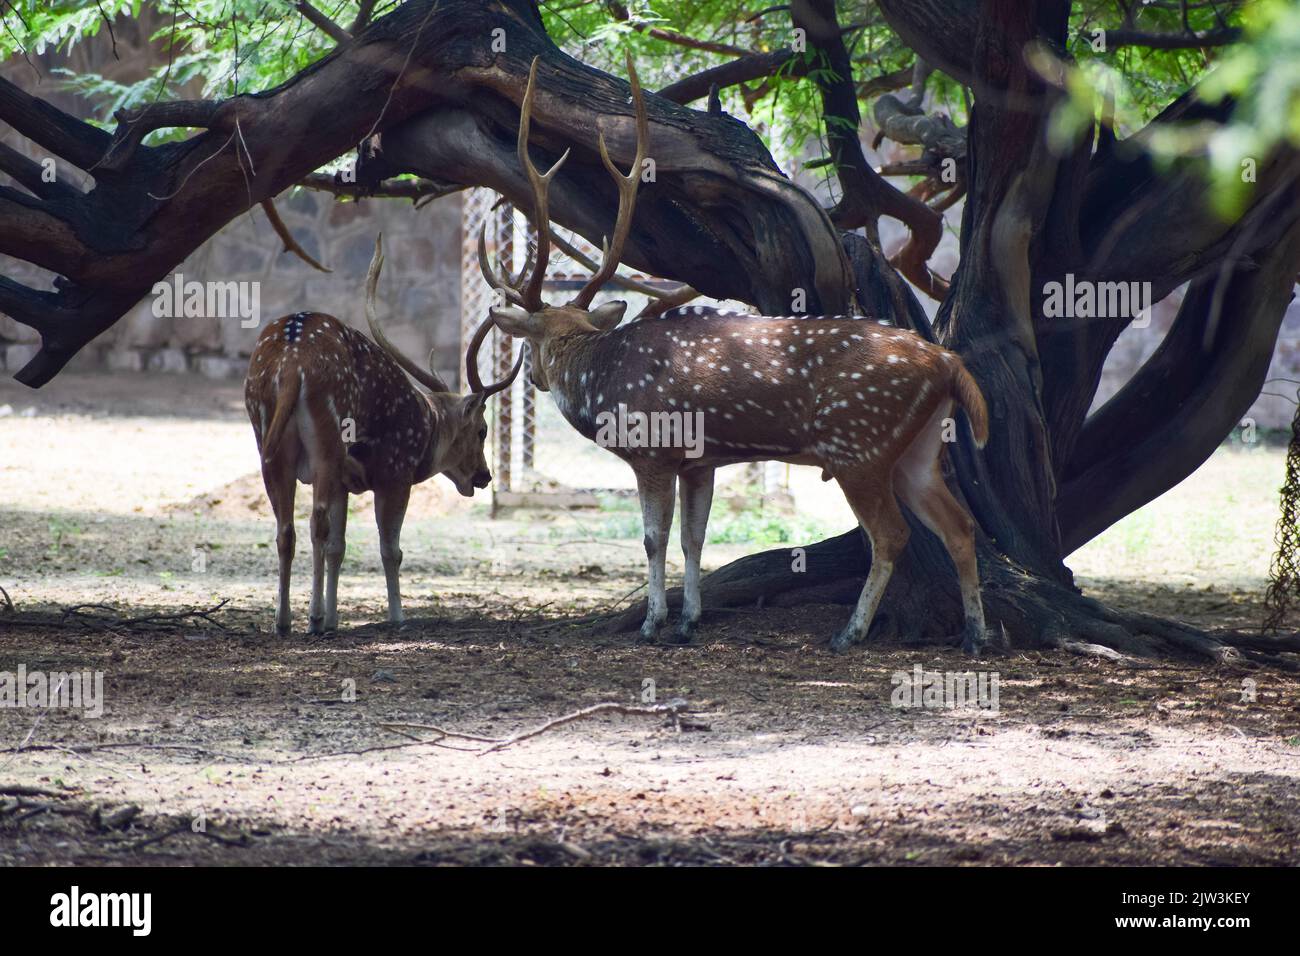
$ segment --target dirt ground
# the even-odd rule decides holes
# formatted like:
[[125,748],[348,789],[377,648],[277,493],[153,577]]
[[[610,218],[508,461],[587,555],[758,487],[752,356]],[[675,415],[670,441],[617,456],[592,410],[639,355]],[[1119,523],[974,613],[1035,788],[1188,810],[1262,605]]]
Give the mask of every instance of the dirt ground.
[[[612,534],[610,514],[525,512],[490,521],[484,504],[434,482],[417,499],[404,534],[407,625],[394,629],[383,622],[383,581],[367,497],[354,501],[340,595],[341,633],[314,639],[302,634],[308,572],[304,527],[295,571],[296,633],[284,640],[273,635],[274,547],[238,387],[186,378],[66,375],[38,394],[0,383],[0,581],[16,608],[0,612],[0,671],[102,671],[104,714],[0,706],[0,864],[847,864],[1295,864],[1300,862],[1300,681],[1294,674],[1175,661],[1126,666],[1060,654],[1012,654],[973,664],[953,649],[874,644],[838,658],[823,643],[848,612],[841,606],[747,609],[713,615],[691,647],[641,646],[572,619],[617,606],[643,582],[639,534]],[[1213,576],[1199,569],[1205,549],[1179,556],[1142,543],[1146,525],[1132,524],[1080,557],[1084,587],[1101,599],[1222,628],[1258,621],[1265,526],[1246,558],[1216,552]],[[993,672],[1000,683],[997,710],[892,707],[895,674],[924,670]],[[602,701],[642,707],[651,694],[658,704],[684,699],[689,714],[596,715],[486,753],[495,740]],[[734,543],[706,547],[710,567],[757,548]],[[213,614],[178,616],[226,601]]]

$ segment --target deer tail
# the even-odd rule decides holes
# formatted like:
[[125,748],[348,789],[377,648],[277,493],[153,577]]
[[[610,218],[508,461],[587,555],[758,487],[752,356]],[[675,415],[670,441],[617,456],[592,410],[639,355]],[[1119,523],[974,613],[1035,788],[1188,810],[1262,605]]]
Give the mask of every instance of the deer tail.
[[264,461],[269,461],[274,457],[283,438],[285,430],[293,414],[298,398],[300,382],[291,376],[286,376],[284,382],[280,387],[276,399],[275,409],[263,443],[262,456]]
[[951,364],[954,369],[951,384],[951,395],[966,412],[977,447],[983,448],[988,439],[989,425],[987,405],[978,384],[959,358],[953,355]]

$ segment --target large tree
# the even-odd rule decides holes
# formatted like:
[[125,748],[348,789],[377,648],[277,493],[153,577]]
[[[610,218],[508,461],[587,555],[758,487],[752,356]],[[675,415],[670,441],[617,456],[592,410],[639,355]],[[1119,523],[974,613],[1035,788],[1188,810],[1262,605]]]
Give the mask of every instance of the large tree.
[[[1300,646],[1295,637],[1209,636],[1185,625],[1106,608],[1077,593],[1064,557],[1190,474],[1230,432],[1260,392],[1300,262],[1300,161],[1295,81],[1271,66],[1297,54],[1300,17],[1281,3],[1069,3],[1064,0],[797,0],[785,6],[717,0],[648,12],[645,4],[459,0],[271,4],[240,0],[163,1],[157,41],[167,47],[167,71],[118,89],[80,77],[83,92],[116,94],[120,106],[107,129],[77,119],[0,79],[0,122],[87,175],[88,189],[46,180],[23,153],[0,146],[0,250],[57,276],[48,292],[0,276],[0,310],[41,333],[41,350],[16,378],[38,388],[231,218],[299,183],[361,195],[424,196],[489,185],[526,210],[532,197],[513,153],[518,111],[530,60],[542,57],[532,131],[539,164],[573,151],[551,192],[551,218],[599,243],[618,201],[600,163],[598,132],[623,165],[633,152],[627,83],[592,64],[609,62],[610,35],[633,45],[668,82],[647,99],[657,180],[643,187],[624,257],[629,266],[782,315],[800,289],[808,312],[883,314],[961,353],[989,399],[993,437],[982,453],[964,438],[951,449],[952,478],[979,522],[982,577],[992,627],[1018,645],[1266,657]],[[1049,310],[1044,290],[1069,275],[1082,282],[1149,282],[1156,300],[1186,285],[1178,315],[1158,350],[1110,402],[1090,413],[1106,356],[1133,315],[1067,320]],[[705,582],[705,605],[855,595],[870,558],[857,530],[809,548],[807,570],[796,574],[787,550],[752,556],[717,572]],[[936,541],[918,526],[879,614],[880,626],[938,640],[961,629],[955,577]],[[23,3],[3,1],[10,49],[110,27],[117,4],[64,0],[23,15]],[[724,101],[774,137],[820,136],[834,201],[824,205],[781,173],[755,129],[721,109]],[[883,137],[915,147],[916,155],[878,171],[869,164],[860,137],[864,102]],[[961,197],[960,264],[953,276],[937,275],[928,262],[943,233],[942,213]],[[903,222],[910,238],[888,259],[878,236],[882,216]],[[191,82],[207,63],[205,99],[176,98],[175,81]],[[357,149],[356,184],[322,170]],[[1087,92],[1108,67],[1098,111]],[[915,291],[940,303],[932,324]]]

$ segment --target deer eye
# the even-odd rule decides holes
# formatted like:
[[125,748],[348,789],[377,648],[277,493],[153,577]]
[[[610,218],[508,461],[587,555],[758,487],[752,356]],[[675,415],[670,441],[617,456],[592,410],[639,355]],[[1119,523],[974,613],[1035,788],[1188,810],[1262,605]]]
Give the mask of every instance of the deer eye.
[[486,426],[482,426],[479,431],[479,440],[482,441],[486,439],[487,435],[487,431]]

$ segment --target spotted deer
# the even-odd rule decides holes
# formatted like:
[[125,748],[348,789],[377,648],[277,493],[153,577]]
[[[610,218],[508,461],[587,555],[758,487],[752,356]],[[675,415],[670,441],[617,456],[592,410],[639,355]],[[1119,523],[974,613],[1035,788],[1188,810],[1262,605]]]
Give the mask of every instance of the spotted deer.
[[[596,292],[614,275],[630,226],[647,145],[647,122],[640,86],[628,59],[638,144],[630,175],[621,175],[600,139],[601,160],[619,185],[618,213],[598,271],[566,306],[550,306],[540,298],[549,254],[547,189],[567,153],[543,176],[528,157],[529,117],[537,69],[534,61],[522,105],[516,152],[533,191],[537,251],[527,283],[511,283],[492,273],[480,235],[480,263],[486,279],[504,298],[489,314],[500,330],[527,341],[535,356],[530,375],[537,388],[549,390],[568,423],[630,464],[636,476],[649,566],[648,609],[640,635],[651,640],[666,618],[665,555],[678,483],[682,510],[681,535],[685,572],[679,640],[688,641],[701,615],[700,558],[712,498],[715,468],[732,463],[767,460],[819,466],[825,479],[835,478],[872,545],[871,568],[850,621],[831,641],[839,652],[865,637],[910,530],[900,510],[900,500],[944,543],[958,574],[964,610],[963,648],[976,654],[984,641],[984,624],[971,517],[949,492],[940,470],[944,427],[958,404],[965,410],[975,442],[982,447],[988,436],[988,414],[980,389],[957,355],[904,330],[856,317],[771,317],[706,314],[696,307],[619,326],[626,304],[618,300],[591,307]],[[672,423],[674,414],[690,416],[702,426],[702,440],[694,447],[656,447],[644,440],[610,440],[610,422],[636,415]]]
[[289,583],[295,544],[293,512],[297,480],[312,485],[313,503],[310,521],[313,567],[308,634],[337,628],[337,582],[343,554],[348,494],[372,490],[387,590],[389,622],[403,621],[399,581],[401,529],[412,485],[444,473],[467,498],[492,480],[482,451],[487,432],[483,409],[489,396],[508,387],[519,372],[523,357],[504,380],[484,387],[476,368],[477,353],[492,323],[490,316],[478,327],[467,349],[468,396],[453,392],[431,368],[421,368],[389,342],[378,322],[374,303],[383,260],[382,237],[378,238],[367,278],[365,313],[373,341],[327,314],[303,311],[277,320],[262,331],[253,352],[245,385],[245,403],[261,456],[263,478],[277,524],[279,586],[276,625],[281,636],[290,629]]

